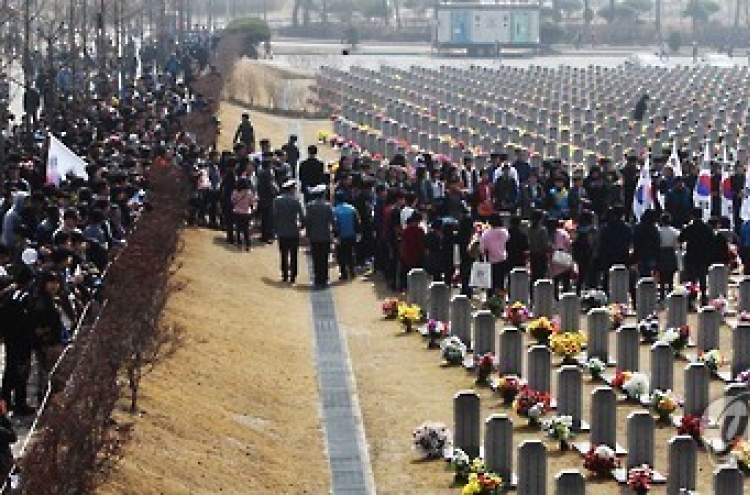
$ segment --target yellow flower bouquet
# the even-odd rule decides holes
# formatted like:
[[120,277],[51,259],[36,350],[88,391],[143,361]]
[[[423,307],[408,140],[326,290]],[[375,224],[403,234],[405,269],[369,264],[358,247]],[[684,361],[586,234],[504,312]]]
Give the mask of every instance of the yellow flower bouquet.
[[406,332],[410,332],[413,328],[422,318],[421,309],[418,305],[414,304],[402,303],[398,305],[398,319],[404,327]]
[[581,332],[562,332],[552,334],[550,338],[550,348],[555,354],[562,357],[566,361],[571,360],[581,353],[586,342],[586,336]]

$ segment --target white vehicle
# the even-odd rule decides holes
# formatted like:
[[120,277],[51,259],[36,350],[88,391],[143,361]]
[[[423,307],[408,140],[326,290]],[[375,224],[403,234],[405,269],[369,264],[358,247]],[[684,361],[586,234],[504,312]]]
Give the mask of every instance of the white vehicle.
[[668,66],[664,60],[657,55],[649,53],[639,53],[632,55],[626,59],[625,64],[630,66],[639,67],[650,67],[667,68]]
[[714,53],[716,54],[707,54],[700,58],[696,64],[696,65],[701,66],[706,66],[722,68],[730,68],[734,67],[738,65],[736,60],[724,54]]

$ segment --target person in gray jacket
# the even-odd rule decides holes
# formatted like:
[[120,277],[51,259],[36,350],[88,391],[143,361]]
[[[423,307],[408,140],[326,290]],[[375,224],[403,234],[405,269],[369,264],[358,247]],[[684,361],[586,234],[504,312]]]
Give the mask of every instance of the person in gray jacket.
[[282,186],[282,193],[273,200],[273,223],[278,241],[281,260],[282,281],[294,284],[298,273],[298,254],[300,242],[300,230],[304,223],[304,215],[301,203],[294,194],[296,185],[296,180],[288,180]]
[[326,185],[318,185],[310,190],[313,199],[307,204],[307,212],[305,223],[308,238],[310,242],[314,276],[314,287],[319,288],[325,287],[328,283],[329,277],[329,261],[334,223],[333,207],[324,197],[327,190]]

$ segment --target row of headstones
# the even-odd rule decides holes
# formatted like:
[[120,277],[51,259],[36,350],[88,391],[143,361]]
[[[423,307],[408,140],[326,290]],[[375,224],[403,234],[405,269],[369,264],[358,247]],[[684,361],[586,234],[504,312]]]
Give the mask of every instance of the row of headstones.
[[[480,444],[480,397],[473,391],[461,391],[454,398],[454,444],[473,458],[483,453],[486,469],[515,484],[519,495],[547,495],[547,448],[543,442],[535,440],[522,442],[518,448],[518,472],[514,473],[513,456],[513,421],[509,416],[502,414],[491,415],[485,422],[483,450]],[[667,495],[679,495],[697,488],[697,444],[691,436],[676,436],[669,441]],[[628,446],[625,468],[618,473],[613,473],[618,481],[626,481],[628,469],[645,464],[654,467],[654,440],[655,422],[652,416],[645,412],[632,412],[627,419]],[[610,418],[616,407],[615,393],[607,387],[595,389],[592,410],[604,412],[592,418],[591,441],[575,445],[578,451],[585,454],[591,446],[606,445],[613,449],[618,449],[614,437],[609,438],[610,430],[616,429],[616,424]],[[737,468],[725,465],[718,468],[714,474],[714,494],[719,495],[742,495],[744,491],[744,476]],[[585,478],[578,470],[571,470],[558,474],[555,481],[556,495],[581,495],[585,493]],[[596,425],[600,420],[607,428]]]
[[[588,121],[605,123],[605,118],[612,119],[617,108],[629,110],[633,103],[628,99],[631,92],[625,92],[620,88],[611,89],[601,84],[597,85],[602,97],[580,98],[563,91],[552,90],[547,94],[540,91],[541,81],[537,81],[523,92],[513,94],[511,81],[504,83],[503,92],[499,95],[475,87],[480,82],[469,78],[446,81],[444,76],[427,77],[411,73],[404,73],[388,78],[362,77],[352,73],[339,72],[328,77],[336,77],[341,81],[347,81],[344,88],[362,98],[368,98],[385,106],[384,98],[413,100],[417,104],[423,104],[436,96],[447,100],[440,102],[431,102],[438,108],[455,103],[457,107],[480,112],[482,107],[508,108],[510,118],[518,111],[523,116],[543,119],[544,115],[528,115],[536,106],[525,102],[536,100],[541,107],[552,111],[556,105],[564,114],[572,113],[575,121]],[[704,103],[698,108],[694,105],[688,106],[680,95],[673,92],[669,99],[662,101],[652,92],[653,98],[651,102],[652,113],[668,115],[667,126],[671,128],[679,122],[676,115],[681,108],[689,110],[681,120],[708,124],[713,103]],[[715,110],[732,116],[733,121],[747,114],[743,99],[739,96],[725,101],[736,101],[733,108],[726,108],[722,101],[714,102]],[[684,84],[687,89],[694,95],[694,84]],[[594,112],[590,107],[600,107],[600,111]],[[493,119],[506,125],[505,120]],[[619,97],[624,98],[621,102],[614,101]],[[459,120],[454,125],[463,125]],[[628,124],[627,119],[623,118],[623,123]],[[609,125],[613,124],[612,120],[607,120]],[[415,91],[415,85],[419,87],[419,91]],[[660,87],[666,83],[660,82]],[[473,101],[473,106],[468,104]]]
[[[416,304],[425,309],[430,317],[442,321],[451,321],[452,313],[458,312],[454,329],[462,335],[469,335],[470,306],[467,299],[458,296],[451,301],[451,288],[443,282],[431,282],[429,274],[422,269],[412,269],[407,276],[407,302]],[[534,297],[532,303],[530,288],[530,272],[525,268],[514,268],[509,275],[509,289],[508,298],[511,303],[520,302],[527,306],[532,305],[532,312],[535,317],[552,317],[555,308],[554,283],[550,280],[537,280],[534,285]],[[624,265],[615,265],[609,271],[608,288],[609,303],[629,306],[630,273]],[[639,321],[657,311],[658,294],[655,280],[645,277],[636,284],[636,316]],[[562,328],[566,331],[577,331],[580,327],[580,299],[575,293],[562,294],[559,303]],[[710,299],[729,296],[729,270],[726,265],[714,264],[709,268],[707,294]],[[667,327],[677,327],[687,324],[688,300],[684,293],[671,293],[667,299]],[[739,282],[737,312],[750,311],[750,278],[745,277]],[[451,310],[453,304],[457,305],[456,311]]]
[[[563,142],[568,141],[572,144],[579,146],[586,144],[590,148],[593,143],[589,139],[598,139],[601,141],[611,141],[602,139],[603,135],[588,137],[594,126],[594,122],[581,123],[581,119],[575,116],[575,112],[583,115],[583,110],[575,106],[571,109],[563,109],[566,110],[571,110],[574,114],[572,122],[570,122],[570,115],[566,112],[562,112],[567,115],[568,123],[575,125],[572,131],[563,129],[562,132],[558,131],[555,125],[548,125],[543,117],[547,112],[546,108],[538,111],[537,115],[532,115],[524,122],[520,122],[530,131],[535,131],[539,133],[545,133],[544,129],[550,129],[550,137],[554,139],[556,134],[560,134],[558,139]],[[692,125],[687,123],[694,119],[698,124],[703,124],[703,130],[691,129],[694,136],[692,139],[700,139],[701,135],[708,134],[710,139],[715,140],[721,135],[726,134],[730,145],[740,144],[744,148],[746,144],[741,142],[735,143],[731,142],[737,134],[738,129],[729,127],[728,129],[720,129],[718,125],[708,126],[706,118],[701,118],[701,115],[685,115],[680,121],[679,126],[676,118],[667,121],[666,125],[676,131],[686,131],[685,126]],[[617,135],[623,138],[625,145],[630,146],[639,145],[642,147],[646,144],[642,141],[656,138],[656,126],[647,127],[646,132],[641,134],[634,131],[630,132],[627,127],[629,124],[629,117],[624,117],[616,122],[616,129],[610,128],[610,132],[617,131]],[[453,139],[459,139],[463,138],[464,141],[471,138],[471,135],[464,135],[467,131],[455,125],[450,125],[450,121],[453,120],[455,124],[467,124],[471,116],[466,112],[457,111],[453,112],[446,112],[449,122],[445,124],[449,128],[445,129],[433,129],[430,135],[434,135],[436,131],[441,132],[441,135],[451,135]],[[405,126],[408,129],[416,128],[414,121],[415,117],[401,118],[402,124],[397,121],[396,124]],[[503,112],[495,106],[493,112],[506,116],[500,117],[502,121],[508,121],[513,118],[513,113],[509,112]],[[370,102],[376,93],[363,88],[357,96],[364,98],[369,96]],[[471,112],[474,112],[483,105],[487,105],[486,99],[480,102],[476,102]],[[500,132],[510,133],[510,125],[501,125]],[[402,138],[408,138],[409,136],[392,132],[390,133]],[[729,119],[730,122],[736,120],[740,114],[732,114],[732,118]],[[446,105],[443,101],[435,105],[438,109]],[[386,86],[390,91],[395,91],[393,83]],[[359,98],[354,98],[361,104],[367,105],[367,101],[360,100]],[[458,102],[466,101],[466,96],[459,96]],[[440,126],[439,119],[435,118],[435,126]],[[607,151],[605,142],[600,151]],[[425,142],[421,143],[423,149],[428,149]],[[513,102],[513,108],[519,107],[518,103]],[[420,112],[408,112],[408,115],[414,115]],[[457,116],[458,120],[451,119],[452,114]],[[430,130],[420,126],[424,132]],[[361,121],[354,116],[353,121]],[[587,135],[586,142],[584,142],[584,134]],[[541,147],[539,143],[535,143],[537,148]],[[432,149],[429,151],[438,152],[438,150]],[[429,88],[425,88],[425,92],[429,91]],[[603,115],[603,113],[598,113],[594,115]],[[505,138],[512,138],[510,134]],[[495,123],[501,120],[495,119]],[[519,142],[515,138],[513,142]],[[324,86],[330,87],[333,85],[325,85]],[[503,105],[502,106],[508,107],[511,105]],[[409,126],[409,121],[413,122]],[[564,119],[562,123],[566,123]],[[490,124],[482,124],[486,126]],[[416,143],[414,139],[411,140]]]

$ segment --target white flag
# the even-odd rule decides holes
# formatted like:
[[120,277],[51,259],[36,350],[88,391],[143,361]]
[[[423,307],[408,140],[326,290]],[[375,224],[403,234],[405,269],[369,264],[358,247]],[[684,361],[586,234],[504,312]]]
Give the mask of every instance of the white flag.
[[681,163],[678,152],[677,144],[675,140],[673,142],[672,152],[669,158],[668,164],[672,167],[674,177],[682,177],[683,173]]
[[721,182],[720,190],[721,198],[721,216],[728,218],[733,226],[734,221],[733,208],[733,194],[731,182],[731,177],[729,173],[729,168],[731,164],[728,157],[728,151],[725,143],[723,149],[723,160]]
[[50,134],[47,162],[46,183],[59,186],[62,180],[66,175],[71,174],[80,178],[88,179],[86,168],[87,164],[84,160],[73,152],[53,135]]
[[633,214],[637,221],[639,222],[644,212],[654,207],[652,197],[652,188],[650,168],[650,156],[647,155],[645,163],[641,171],[633,199]]

